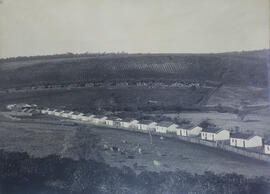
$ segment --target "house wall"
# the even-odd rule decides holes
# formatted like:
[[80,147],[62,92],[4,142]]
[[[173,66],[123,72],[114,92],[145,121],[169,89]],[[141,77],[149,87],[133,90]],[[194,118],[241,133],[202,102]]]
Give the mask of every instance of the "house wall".
[[176,132],[176,127],[178,126],[174,124],[170,126],[167,128],[168,133],[169,132]]
[[262,138],[258,136],[255,136],[251,138],[247,141],[246,140],[246,145],[244,146],[249,147],[257,147],[262,146]]
[[42,115],[43,114],[46,114],[47,112],[47,110],[41,110]]
[[106,120],[105,123],[107,125],[113,126],[113,120]]
[[[234,138],[230,138],[230,145],[233,146],[240,147],[244,147],[244,142],[245,140],[244,139]],[[245,143],[246,145],[246,142]]]
[[223,130],[221,131],[217,134],[215,135],[215,139],[213,140],[229,140],[230,138],[230,132],[227,130]]
[[182,132],[181,134],[182,129],[177,128],[176,130],[176,134],[179,136],[181,136]]
[[188,133],[186,129],[182,129],[181,132],[181,136],[188,136]]
[[200,127],[195,127],[191,130],[189,130],[189,134],[187,135],[196,135],[196,136],[200,134],[202,130],[202,128]]
[[156,128],[156,132],[161,133],[166,133],[167,132],[167,128],[166,127],[158,126]]
[[266,154],[270,154],[270,145],[264,145],[264,153]]
[[125,122],[120,122],[121,127],[123,127],[128,128],[130,124],[131,123]]

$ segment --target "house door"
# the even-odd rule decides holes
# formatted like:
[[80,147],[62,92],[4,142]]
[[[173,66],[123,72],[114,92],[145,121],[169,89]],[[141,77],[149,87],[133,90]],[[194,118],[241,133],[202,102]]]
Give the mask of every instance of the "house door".
[[243,146],[245,149],[245,141],[243,141]]

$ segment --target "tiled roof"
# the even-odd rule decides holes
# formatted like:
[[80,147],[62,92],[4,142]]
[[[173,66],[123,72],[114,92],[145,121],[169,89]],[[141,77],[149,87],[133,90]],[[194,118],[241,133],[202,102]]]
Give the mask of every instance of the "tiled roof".
[[125,118],[121,120],[124,122],[131,122],[135,120],[136,119],[130,118]]
[[216,128],[205,128],[201,131],[204,132],[213,133],[217,133],[223,130],[224,130],[226,129]]
[[163,121],[159,123],[156,125],[164,127],[168,127],[174,124],[175,124],[175,123],[167,121]]
[[178,124],[178,127],[182,129],[190,130],[194,128],[195,126],[191,124]]
[[107,120],[118,120],[121,119],[115,116],[108,116]]
[[100,115],[96,115],[95,118],[101,119],[102,118],[106,118],[106,116]]
[[154,122],[150,120],[142,120],[138,122],[141,124],[143,124],[148,125]]
[[249,139],[255,136],[254,134],[242,133],[233,133],[230,135],[232,139],[233,138],[244,139]]

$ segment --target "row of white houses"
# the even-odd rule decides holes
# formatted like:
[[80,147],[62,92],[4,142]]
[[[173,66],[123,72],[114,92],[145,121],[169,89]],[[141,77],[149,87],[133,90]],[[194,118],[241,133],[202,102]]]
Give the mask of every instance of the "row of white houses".
[[[260,147],[264,146],[264,154],[270,154],[270,143],[269,139],[263,142],[263,138],[257,135],[240,133],[231,133],[228,129],[206,128],[202,129],[202,128],[198,126],[188,127],[182,127],[172,122],[164,121],[158,123],[148,120],[143,120],[139,121],[135,119],[122,119],[117,117],[111,116],[102,116],[91,114],[86,114],[74,111],[65,111],[54,109],[38,109],[43,114],[53,115],[55,116],[94,123],[95,124],[100,124],[114,127],[129,128],[133,128],[144,131],[151,131],[162,134],[169,133],[173,133],[179,136],[185,136],[198,137],[204,140],[211,141],[229,141],[231,146],[242,148],[253,148]],[[27,107],[27,111],[38,110],[37,106],[33,107]],[[10,109],[12,107],[6,107]],[[23,110],[26,108],[24,106]]]
[[[139,130],[148,131],[152,131],[163,134],[168,133],[174,133],[179,136],[199,136],[201,139],[211,141],[220,141],[229,140],[231,146],[245,148],[250,148],[259,147],[263,146],[262,137],[256,135],[240,133],[235,133],[231,134],[229,130],[213,128],[203,129],[199,126],[195,126],[187,128],[182,128],[178,125],[172,122],[164,121],[158,123],[148,120],[144,120],[140,121],[133,119],[123,119],[116,117],[99,116],[91,114],[85,114],[78,112],[66,111],[62,111],[55,109],[42,109],[41,113],[79,120],[91,122],[95,124],[104,124],[109,126],[113,126],[125,128],[135,128]],[[270,154],[270,142],[266,141],[264,145],[264,149],[264,153]]]

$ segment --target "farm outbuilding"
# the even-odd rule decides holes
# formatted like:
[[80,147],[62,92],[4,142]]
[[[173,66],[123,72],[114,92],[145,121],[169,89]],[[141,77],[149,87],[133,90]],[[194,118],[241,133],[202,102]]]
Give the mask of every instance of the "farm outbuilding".
[[93,118],[96,116],[90,113],[86,113],[88,114],[84,114],[81,118],[82,121],[92,121],[92,117]]
[[107,118],[106,116],[98,115],[96,117],[95,115],[92,119],[93,122],[97,124],[105,124],[105,122]]
[[82,118],[83,114],[83,113],[78,112],[74,112],[71,114],[71,118],[74,119],[78,120]]
[[131,118],[126,118],[120,121],[120,126],[126,128],[132,127],[133,128],[137,128],[137,123],[138,125],[139,121]]
[[69,113],[71,112],[67,111],[62,111],[61,114],[62,117],[67,118],[69,117]]
[[201,127],[197,126],[189,126],[191,127],[183,128],[177,128],[176,131],[177,135],[180,136],[197,136],[201,133],[202,129]]
[[48,114],[49,108],[45,108],[47,109],[41,109],[41,113],[44,114]]
[[109,116],[105,121],[105,124],[109,126],[115,126],[115,121],[118,121],[116,120],[121,121],[121,119],[117,117],[113,116]]
[[154,130],[157,124],[157,123],[150,120],[143,120],[139,121],[138,125],[137,123],[138,129],[143,130]]
[[238,133],[232,133],[230,137],[230,144],[231,146],[247,148],[252,147],[261,147],[262,145],[262,137],[261,137],[257,135],[252,134]]
[[167,121],[163,121],[159,123],[158,123],[155,128],[156,130],[156,132],[160,133],[175,132],[176,132],[176,129],[178,125],[175,124],[175,123]]
[[201,139],[212,141],[229,140],[230,138],[230,131],[225,129],[215,128],[204,128],[206,129],[202,129],[201,135]]

